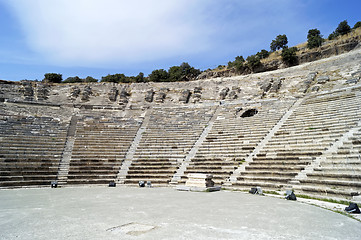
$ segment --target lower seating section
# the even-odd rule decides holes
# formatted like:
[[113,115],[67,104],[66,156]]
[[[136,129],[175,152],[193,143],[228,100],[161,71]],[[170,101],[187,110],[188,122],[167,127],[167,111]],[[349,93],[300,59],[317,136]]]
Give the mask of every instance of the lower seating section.
[[[244,105],[233,105],[223,106],[214,124],[212,129],[188,167],[183,178],[183,182],[187,179],[186,175],[190,173],[199,173],[212,174],[216,184],[222,184],[245,159],[255,148],[285,113],[294,101],[269,101],[267,102]],[[246,112],[251,109],[256,109],[257,113],[253,116],[245,117],[240,117]]]
[[346,132],[351,128],[357,125],[361,111],[360,106],[361,101],[360,97],[353,92],[340,91],[340,92],[311,97],[305,100],[294,112],[289,118],[275,134],[275,135],[246,168],[246,170],[238,179],[237,183],[233,184],[234,187],[246,189],[256,186],[260,186],[266,189],[277,190],[284,188],[293,178],[317,157],[321,155],[336,141]]
[[150,181],[156,185],[161,185],[168,184],[182,161],[183,161],[203,131],[206,125],[214,113],[215,108],[204,107],[202,108],[194,108],[181,107],[177,108],[154,108],[149,120],[148,126],[142,137],[127,175],[126,184],[136,184],[140,181]]
[[39,117],[29,116],[31,117],[8,115],[0,115],[0,187],[13,187],[46,185],[50,186],[51,181],[56,180],[58,169],[66,139],[67,128],[69,123],[65,122],[49,117]]
[[96,116],[93,112],[92,116],[85,116],[79,119],[77,125],[75,138],[69,170],[67,184],[107,184],[112,181],[116,180],[117,174],[128,150],[140,126],[140,122],[130,118],[126,118],[106,116]]
[[344,141],[342,146],[336,152],[328,154],[323,160],[318,167],[316,167],[312,173],[307,173],[307,178],[300,181],[300,187],[297,186],[297,190],[302,193],[326,197],[339,197],[351,199],[353,196],[358,195],[361,191],[361,130],[355,133],[346,141]]

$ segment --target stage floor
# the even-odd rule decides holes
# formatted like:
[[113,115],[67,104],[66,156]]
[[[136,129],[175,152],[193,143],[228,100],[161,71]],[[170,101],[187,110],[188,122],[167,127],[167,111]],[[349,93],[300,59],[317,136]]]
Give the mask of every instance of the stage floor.
[[238,192],[225,191],[213,192],[187,192],[177,191],[171,188],[87,187],[68,187],[66,188],[53,188],[0,190],[0,239],[38,239],[62,239],[184,239],[335,239],[360,239],[361,233],[361,223],[349,217],[318,207],[299,202]]

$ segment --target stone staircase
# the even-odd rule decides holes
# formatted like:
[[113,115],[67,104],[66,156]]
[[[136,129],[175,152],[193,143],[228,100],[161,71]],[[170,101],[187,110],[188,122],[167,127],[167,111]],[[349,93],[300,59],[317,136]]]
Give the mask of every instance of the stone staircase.
[[351,128],[357,125],[361,111],[360,106],[361,98],[353,92],[348,90],[310,97],[303,102],[293,113],[263,148],[253,159],[238,178],[236,182],[231,184],[233,188],[242,189],[248,189],[251,187],[259,186],[267,190],[280,190],[286,188],[293,179],[302,171],[320,156],[346,132]]
[[68,123],[59,119],[55,119],[50,117],[43,117],[4,115],[0,115],[0,130],[1,134],[0,141],[0,187],[4,187],[41,186],[45,185],[50,186],[51,181],[56,180],[58,169],[65,143]]
[[194,108],[182,107],[177,108],[153,108],[153,112],[150,116],[148,125],[146,130],[143,134],[138,146],[134,154],[132,163],[130,166],[124,183],[130,185],[138,184],[139,181],[151,181],[153,185],[168,185],[174,175],[203,131],[207,123],[215,111],[215,107]]
[[[274,101],[265,101],[261,103],[253,102],[253,103],[222,106],[219,114],[206,138],[189,164],[180,183],[184,183],[187,178],[186,174],[193,173],[213,174],[213,180],[217,184],[223,184],[232,174],[239,165],[244,163],[245,159],[249,156],[259,143],[267,134],[270,130],[279,120],[291,105],[293,101],[278,102]],[[251,117],[241,117],[246,111],[251,109],[255,109],[259,112]],[[278,111],[275,110],[275,104],[278,104]]]
[[105,116],[100,114],[97,116],[93,112],[93,116],[89,116],[83,115],[78,121],[69,169],[68,175],[67,184],[107,184],[115,181],[121,165],[130,146],[138,130],[141,123],[135,120],[119,117]]
[[306,170],[304,176],[296,177],[295,181],[294,188],[298,193],[316,196],[327,197],[337,197],[352,200],[353,197],[360,195],[361,191],[361,122],[359,122],[358,126],[353,128],[342,138],[338,141],[336,146],[328,151],[319,158],[314,167],[310,170]]

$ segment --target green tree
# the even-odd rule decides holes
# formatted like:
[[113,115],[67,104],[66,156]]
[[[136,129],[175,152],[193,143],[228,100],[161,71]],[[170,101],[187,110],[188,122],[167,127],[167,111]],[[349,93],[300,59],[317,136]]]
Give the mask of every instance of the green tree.
[[83,80],[83,81],[88,83],[93,82],[98,82],[98,79],[96,79],[90,76],[88,76],[84,79]]
[[270,54],[267,50],[263,49],[261,51],[256,54],[260,59],[264,59],[269,57]]
[[245,61],[243,57],[244,56],[237,56],[233,62],[231,61],[228,62],[228,68],[234,68],[239,72],[241,71],[244,66]]
[[338,36],[336,32],[334,30],[330,35],[329,33],[328,40],[332,40],[336,38]]
[[43,81],[46,82],[57,83],[61,83],[62,79],[62,74],[54,73],[46,73],[45,72]]
[[338,35],[344,35],[350,32],[351,32],[351,28],[348,24],[347,20],[343,20],[345,21],[340,22],[338,26],[335,31],[337,34]]
[[308,39],[307,43],[307,47],[310,49],[314,48],[319,47],[322,45],[323,41],[322,35],[321,35],[319,30],[317,29],[310,29],[308,32],[307,39]]
[[126,76],[123,74],[114,74],[112,75],[108,74],[107,76],[103,77],[102,76],[101,82],[110,82],[117,83],[126,82]]
[[361,27],[361,21],[359,21],[354,25],[353,29],[356,29]]
[[299,50],[295,47],[287,48],[287,47],[283,49],[282,52],[281,57],[282,55],[282,59],[288,66],[296,65],[298,60],[296,53]]
[[77,76],[73,77],[69,77],[62,82],[63,83],[76,83],[83,82],[83,80]]
[[164,82],[168,81],[169,76],[167,71],[163,69],[156,69],[158,70],[153,70],[151,74],[149,76],[149,80],[152,82]]
[[144,73],[140,72],[135,78],[135,82],[140,83],[141,82],[145,82]]
[[275,51],[280,49],[282,48],[283,50],[286,46],[287,48],[288,41],[287,37],[284,33],[284,35],[278,35],[274,41],[273,39],[270,45],[270,47],[271,51]]
[[250,55],[252,56],[248,56],[246,60],[247,60],[247,65],[253,72],[255,68],[261,65],[260,58],[256,55]]

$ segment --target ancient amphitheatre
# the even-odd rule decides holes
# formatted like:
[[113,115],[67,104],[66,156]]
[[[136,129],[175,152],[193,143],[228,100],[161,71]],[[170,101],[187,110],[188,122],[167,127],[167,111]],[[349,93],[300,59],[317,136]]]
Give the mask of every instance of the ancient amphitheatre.
[[[107,189],[109,182],[116,182],[119,195],[123,186],[137,186],[139,181],[151,181],[153,189],[146,189],[153,200],[157,199],[157,187],[172,187],[184,184],[189,173],[202,173],[213,174],[215,183],[229,190],[248,190],[259,185],[265,191],[283,194],[285,189],[293,189],[296,193],[313,197],[360,202],[361,184],[361,83],[361,50],[359,42],[354,49],[338,55],[288,68],[242,76],[225,76],[188,82],[115,84],[109,83],[74,84],[45,84],[41,82],[0,82],[0,129],[1,188],[14,190],[2,190],[3,197],[12,192],[22,195],[20,188],[50,188],[51,181],[57,181],[61,190],[49,189],[47,191],[65,191],[80,186],[78,192],[95,191],[89,185]],[[143,222],[134,228],[153,229]],[[4,233],[3,239],[12,239],[13,235]],[[78,229],[81,234],[73,239],[79,239],[87,234]],[[263,237],[255,232],[249,238]],[[174,236],[162,235],[173,240]],[[147,239],[146,235],[139,235],[143,239]],[[46,239],[41,234],[38,239]],[[202,205],[202,199],[196,203]]]

